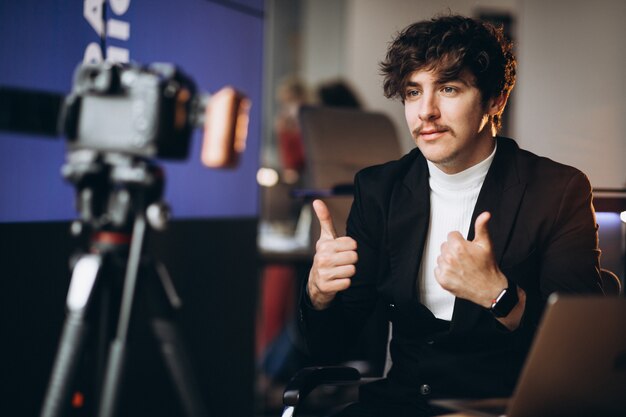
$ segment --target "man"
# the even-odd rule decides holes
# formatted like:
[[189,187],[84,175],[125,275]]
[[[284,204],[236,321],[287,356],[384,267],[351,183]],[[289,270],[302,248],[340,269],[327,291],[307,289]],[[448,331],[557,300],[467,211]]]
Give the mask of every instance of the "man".
[[515,62],[510,45],[492,25],[460,16],[446,16],[410,25],[394,39],[382,66],[385,95],[403,100],[407,124],[418,147],[399,160],[363,170],[356,175],[354,202],[347,223],[347,237],[337,237],[328,210],[322,201],[313,202],[322,230],[301,306],[302,324],[311,354],[324,363],[340,360],[377,304],[383,302],[392,325],[391,356],[393,364],[387,378],[361,388],[360,401],[340,415],[431,415],[428,399],[447,397],[485,397],[510,396],[550,293],[601,293],[597,233],[590,183],[582,172],[520,149],[513,140],[496,136],[507,100],[515,81]]

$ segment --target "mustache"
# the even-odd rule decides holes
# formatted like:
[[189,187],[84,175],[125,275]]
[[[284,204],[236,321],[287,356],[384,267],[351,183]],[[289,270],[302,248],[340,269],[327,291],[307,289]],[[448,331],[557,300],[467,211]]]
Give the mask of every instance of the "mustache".
[[435,130],[439,132],[446,131],[450,132],[452,136],[454,136],[454,132],[449,126],[445,125],[435,124],[430,124],[432,125],[424,126],[419,126],[412,131],[413,138],[417,138],[426,127],[427,129],[425,130]]

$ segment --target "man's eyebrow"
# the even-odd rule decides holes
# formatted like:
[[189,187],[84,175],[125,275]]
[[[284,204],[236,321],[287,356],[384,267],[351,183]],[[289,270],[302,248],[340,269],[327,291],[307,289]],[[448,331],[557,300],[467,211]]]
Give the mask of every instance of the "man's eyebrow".
[[458,77],[442,77],[437,79],[436,82],[439,86],[440,85],[448,83],[460,83],[468,87],[472,86],[471,85],[468,81],[461,77],[456,76]]

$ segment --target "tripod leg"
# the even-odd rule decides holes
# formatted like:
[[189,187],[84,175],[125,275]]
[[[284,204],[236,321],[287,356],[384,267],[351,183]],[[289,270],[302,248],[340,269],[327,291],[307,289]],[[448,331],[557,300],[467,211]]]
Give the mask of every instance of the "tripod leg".
[[135,293],[138,281],[138,275],[144,236],[146,228],[146,221],[142,214],[138,213],[135,219],[131,243],[126,270],[117,329],[115,338],[111,344],[107,361],[98,413],[98,417],[113,417],[116,410],[126,352],[126,347],[130,320]]
[[162,318],[158,318],[153,320],[152,324],[153,330],[160,344],[160,348],[166,365],[172,379],[173,384],[176,388],[183,407],[187,416],[192,417],[206,417],[208,414],[201,397],[197,382],[193,377],[192,368],[182,342],[182,339],[177,328],[173,322]]
[[160,304],[156,302],[157,309],[154,313],[155,318],[151,321],[152,329],[159,344],[164,361],[185,412],[188,417],[206,417],[208,413],[201,396],[197,382],[194,377],[191,364],[184,345],[182,337],[174,321],[170,318],[177,309],[181,307],[182,302],[178,295],[167,270],[163,264],[158,262],[155,269],[157,280],[152,280],[147,288],[152,291],[150,295],[152,300],[161,300]]
[[41,413],[41,417],[54,417],[63,415],[64,409],[69,401],[69,390],[74,377],[87,330],[85,319],[86,312],[96,283],[96,279],[101,265],[101,257],[97,255],[84,255],[77,263],[73,272],[67,298],[67,314],[54,364]]

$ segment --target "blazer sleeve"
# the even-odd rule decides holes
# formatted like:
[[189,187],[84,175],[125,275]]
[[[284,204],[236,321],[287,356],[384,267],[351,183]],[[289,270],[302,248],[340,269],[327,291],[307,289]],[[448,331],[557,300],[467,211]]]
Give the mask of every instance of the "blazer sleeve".
[[534,333],[540,322],[548,297],[553,293],[564,294],[602,294],[599,275],[600,271],[597,226],[592,201],[591,186],[586,176],[580,171],[571,169],[566,171],[568,175],[551,193],[554,199],[546,197],[547,201],[543,202],[534,197],[529,200],[538,207],[544,203],[548,214],[541,214],[541,209],[535,210],[535,215],[547,219],[539,228],[537,245],[532,255],[526,260],[515,268],[502,269],[504,274],[514,278],[527,294],[526,308],[520,326],[514,333],[527,344],[531,342]]
[[363,193],[369,188],[362,184],[362,176],[360,172],[355,178],[355,190],[354,199],[347,222],[347,235],[356,240],[358,259],[356,266],[356,273],[349,288],[339,293],[327,309],[319,311],[313,308],[306,290],[306,282],[303,289],[300,304],[300,326],[306,341],[309,352],[318,363],[335,363],[349,358],[349,354],[369,317],[375,308],[377,300],[376,284],[379,267],[379,259],[380,231],[375,229],[381,220],[376,218],[377,211],[373,200]]
[[552,293],[601,293],[599,272],[600,266],[599,262],[600,254],[598,243],[597,225],[592,202],[591,186],[586,176],[581,171],[576,171],[569,180],[565,186],[552,228],[543,253],[543,266],[541,276],[541,293],[545,299]]

